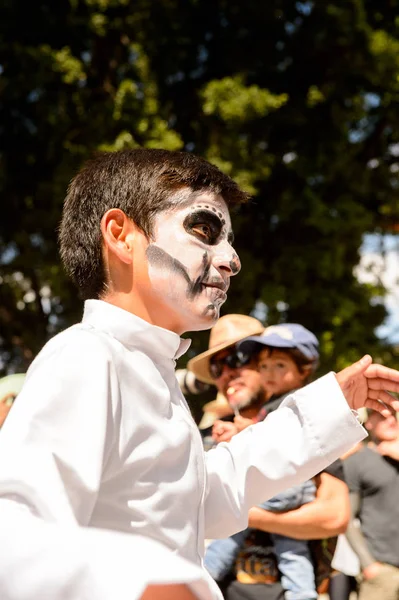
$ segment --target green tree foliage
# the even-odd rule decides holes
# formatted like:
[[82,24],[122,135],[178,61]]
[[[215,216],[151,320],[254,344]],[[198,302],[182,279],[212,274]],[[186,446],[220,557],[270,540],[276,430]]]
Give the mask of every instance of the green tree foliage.
[[[341,366],[367,349],[389,360],[391,351],[377,340],[374,329],[385,319],[382,286],[360,284],[353,275],[364,233],[394,231],[398,223],[398,171],[399,19],[396,2],[363,0],[320,2],[237,0],[40,0],[28,3],[17,0],[0,0],[0,185],[3,215],[0,221],[1,264],[0,349],[3,369],[24,369],[48,337],[80,317],[81,304],[58,263],[56,235],[62,203],[69,180],[85,159],[98,149],[112,150],[140,146],[190,150],[209,158],[254,195],[254,201],[233,217],[243,269],[232,285],[225,312],[249,313],[259,301],[267,307],[267,322],[298,321],[313,329],[322,341],[325,367]],[[208,334],[196,335],[194,350],[204,348]]]

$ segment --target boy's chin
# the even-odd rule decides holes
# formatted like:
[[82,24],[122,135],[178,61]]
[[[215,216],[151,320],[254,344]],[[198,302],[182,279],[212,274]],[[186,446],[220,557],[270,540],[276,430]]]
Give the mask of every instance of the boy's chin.
[[187,331],[197,331],[206,330],[212,328],[215,324],[219,318],[220,314],[219,306],[212,305],[212,308],[208,305],[205,309],[198,313],[196,313],[192,320],[191,324],[188,324]]

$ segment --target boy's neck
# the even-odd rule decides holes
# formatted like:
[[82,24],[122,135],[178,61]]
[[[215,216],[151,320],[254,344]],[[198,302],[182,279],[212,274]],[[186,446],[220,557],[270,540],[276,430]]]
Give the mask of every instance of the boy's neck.
[[177,323],[173,323],[170,319],[162,318],[161,311],[159,309],[151,311],[147,305],[143,302],[141,298],[136,296],[133,299],[131,294],[116,292],[109,292],[100,299],[103,301],[118,307],[142,319],[152,325],[154,325],[173,332],[180,336],[184,333]]

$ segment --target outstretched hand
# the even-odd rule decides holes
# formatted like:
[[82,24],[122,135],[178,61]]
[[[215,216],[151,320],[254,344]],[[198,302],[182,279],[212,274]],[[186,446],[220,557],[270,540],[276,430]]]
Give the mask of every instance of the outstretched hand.
[[392,396],[389,392],[399,392],[399,371],[384,366],[379,364],[373,364],[372,359],[369,355],[365,355],[362,359],[339,372],[336,375],[337,380],[346,399],[350,408],[356,410],[363,407],[375,410],[379,412],[386,417],[392,414],[386,406],[391,406],[395,411],[399,411],[399,400]]

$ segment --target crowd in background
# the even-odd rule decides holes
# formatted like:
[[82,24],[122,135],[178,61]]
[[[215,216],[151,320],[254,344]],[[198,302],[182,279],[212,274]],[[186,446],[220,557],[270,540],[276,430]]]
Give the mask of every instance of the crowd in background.
[[[293,489],[250,510],[248,530],[229,539],[210,541],[205,558],[205,565],[222,589],[227,599],[308,600],[328,591],[330,600],[345,600],[356,597],[362,600],[395,599],[399,597],[399,568],[398,503],[399,427],[395,412],[386,420],[372,410],[362,415],[370,437],[301,488]],[[201,384],[214,384],[217,391],[216,399],[204,405],[200,427],[205,449],[209,450],[218,443],[230,441],[232,437],[252,424],[262,420],[279,407],[288,394],[308,383],[319,365],[318,341],[312,333],[300,325],[290,323],[264,328],[256,319],[242,315],[225,315],[211,331],[208,350],[190,361],[185,376],[195,375],[197,392],[201,391]]]
[[[252,508],[248,516],[248,529],[224,540],[207,540],[205,566],[218,584],[227,600],[309,600],[328,597],[332,600],[394,600],[399,598],[399,429],[396,413],[388,419],[373,411],[364,411],[363,416],[370,437],[314,478]],[[234,436],[265,418],[278,409],[289,394],[310,382],[319,365],[318,341],[314,334],[299,324],[288,323],[264,328],[257,319],[243,315],[225,315],[211,330],[208,350],[189,361],[187,370],[177,370],[177,377],[183,391],[199,393],[215,385],[217,394],[215,400],[205,403],[199,427],[205,450],[210,451],[219,443],[229,443]],[[24,382],[25,374],[16,374],[0,379],[0,428],[6,418]]]

